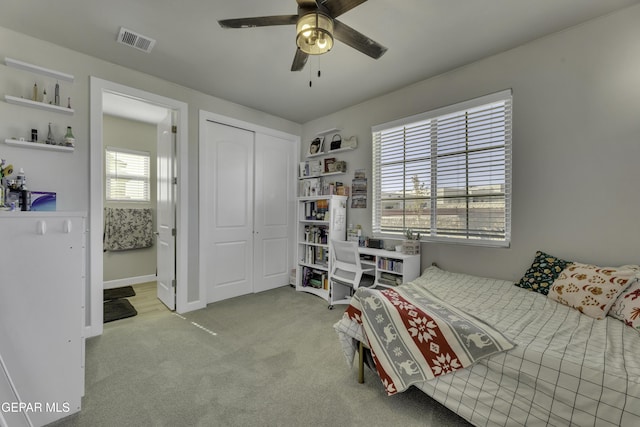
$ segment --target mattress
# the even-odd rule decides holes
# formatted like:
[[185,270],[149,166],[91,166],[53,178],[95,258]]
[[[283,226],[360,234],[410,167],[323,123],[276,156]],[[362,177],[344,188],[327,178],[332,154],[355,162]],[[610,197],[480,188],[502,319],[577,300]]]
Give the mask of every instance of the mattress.
[[[473,424],[479,426],[640,426],[640,334],[617,319],[596,320],[549,299],[543,295],[516,287],[513,282],[444,271],[435,267],[430,267],[413,282],[460,309],[486,322],[516,344],[515,348],[478,361],[473,366],[414,385]],[[336,325],[347,361],[352,364],[354,351],[353,340],[364,338],[361,326],[343,317]]]

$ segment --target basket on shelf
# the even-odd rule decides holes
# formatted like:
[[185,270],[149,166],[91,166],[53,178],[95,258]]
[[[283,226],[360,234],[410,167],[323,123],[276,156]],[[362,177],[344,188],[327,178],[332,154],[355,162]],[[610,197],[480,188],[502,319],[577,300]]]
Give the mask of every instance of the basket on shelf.
[[410,255],[415,255],[420,254],[420,232],[414,233],[412,229],[410,228],[405,230],[405,239],[402,243],[402,253]]

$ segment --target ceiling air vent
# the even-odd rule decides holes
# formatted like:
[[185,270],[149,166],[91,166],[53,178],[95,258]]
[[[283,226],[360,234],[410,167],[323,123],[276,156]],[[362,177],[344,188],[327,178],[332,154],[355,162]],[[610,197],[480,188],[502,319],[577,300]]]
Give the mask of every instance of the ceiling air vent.
[[142,35],[133,31],[121,27],[119,32],[117,41],[122,44],[124,44],[142,51],[149,53],[155,45],[156,40],[150,38]]

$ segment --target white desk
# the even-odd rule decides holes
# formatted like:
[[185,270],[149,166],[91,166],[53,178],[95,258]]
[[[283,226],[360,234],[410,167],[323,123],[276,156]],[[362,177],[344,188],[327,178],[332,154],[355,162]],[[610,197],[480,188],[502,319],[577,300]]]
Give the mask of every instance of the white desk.
[[359,252],[361,256],[361,262],[375,267],[375,286],[390,287],[405,283],[415,279],[420,275],[420,255],[410,255],[399,252],[363,247],[359,247]]
[[[374,284],[370,286],[385,287],[390,288],[408,282],[417,278],[420,274],[420,255],[410,255],[399,252],[363,247],[358,248],[364,269],[368,266],[373,267]],[[329,309],[333,308],[334,304],[349,304],[354,290],[351,287],[334,282],[329,278],[331,291],[329,297]]]

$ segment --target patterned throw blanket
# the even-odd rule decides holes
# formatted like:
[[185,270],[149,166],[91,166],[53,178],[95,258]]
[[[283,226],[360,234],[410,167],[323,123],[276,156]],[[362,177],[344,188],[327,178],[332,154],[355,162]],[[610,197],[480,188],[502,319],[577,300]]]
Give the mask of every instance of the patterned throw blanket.
[[364,288],[358,288],[344,316],[343,321],[354,321],[362,325],[370,349],[379,375],[389,395],[404,391],[412,384],[425,381],[472,365],[479,359],[513,348],[513,344],[500,333],[485,323],[446,303],[422,287],[407,284],[393,289],[375,290]]
[[117,251],[152,247],[154,240],[152,214],[151,208],[119,208],[105,207],[103,245],[104,251]]

